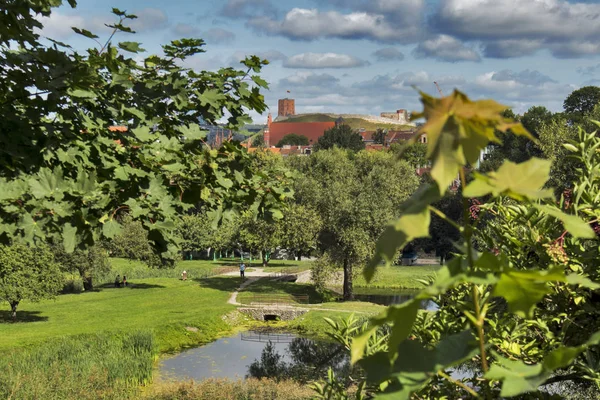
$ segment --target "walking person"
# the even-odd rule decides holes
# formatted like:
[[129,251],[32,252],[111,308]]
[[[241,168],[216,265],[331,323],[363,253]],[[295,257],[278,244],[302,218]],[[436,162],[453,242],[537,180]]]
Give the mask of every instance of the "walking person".
[[122,281],[123,283],[123,287],[125,287],[129,284],[127,284],[127,279],[125,275],[123,277],[123,281]]
[[246,267],[244,263],[242,262],[240,265],[240,275],[243,280],[245,277],[245,269]]

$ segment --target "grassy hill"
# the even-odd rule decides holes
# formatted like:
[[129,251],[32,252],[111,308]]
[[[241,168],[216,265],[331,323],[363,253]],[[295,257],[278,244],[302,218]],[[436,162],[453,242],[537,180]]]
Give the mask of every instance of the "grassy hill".
[[[379,128],[389,130],[399,130],[410,129],[414,127],[406,125],[390,124],[368,121],[361,118],[344,118],[345,123],[352,128],[357,130],[363,128],[368,131],[373,131]],[[326,114],[322,114],[316,113],[314,114],[306,114],[289,117],[283,121],[275,121],[284,123],[287,122],[335,122],[339,118]]]

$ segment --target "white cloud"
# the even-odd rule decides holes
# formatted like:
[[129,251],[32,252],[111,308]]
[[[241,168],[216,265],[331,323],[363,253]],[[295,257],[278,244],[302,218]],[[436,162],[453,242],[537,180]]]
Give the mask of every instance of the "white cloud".
[[284,67],[289,68],[308,68],[312,69],[317,68],[351,68],[364,66],[369,64],[367,61],[359,59],[351,55],[332,53],[309,53],[298,54],[288,58],[283,64]]
[[109,32],[111,30],[104,25],[105,20],[100,17],[86,18],[79,15],[68,15],[55,11],[48,17],[39,17],[38,20],[43,24],[43,28],[41,31],[36,28],[36,32],[46,37],[59,40],[64,40],[76,34],[72,29],[72,27],[86,29],[99,36],[100,36]]
[[429,23],[432,29],[466,40],[479,40],[490,44],[486,54],[498,57],[507,57],[512,55],[507,41],[511,40],[520,48],[514,53],[518,56],[524,54],[527,48],[519,45],[517,41],[528,41],[527,46],[533,51],[539,48],[548,48],[556,57],[574,57],[592,54],[600,54],[600,47],[597,43],[600,36],[600,3],[578,3],[560,0],[447,0],[440,2],[439,8]]
[[362,11],[345,14],[335,11],[321,11],[314,9],[292,8],[281,21],[266,16],[253,18],[248,21],[248,25],[257,31],[270,35],[278,35],[286,37],[292,40],[303,40],[310,41],[322,38],[365,39],[381,42],[398,43],[409,43],[414,41],[419,32],[419,24],[414,21],[410,24],[398,24],[388,20],[384,14],[378,14]]
[[477,62],[481,60],[479,54],[473,49],[466,46],[460,41],[448,35],[438,35],[437,37],[423,41],[413,50],[413,55],[417,58],[421,59],[426,58],[430,58],[442,61],[452,62],[469,61],[473,61]]

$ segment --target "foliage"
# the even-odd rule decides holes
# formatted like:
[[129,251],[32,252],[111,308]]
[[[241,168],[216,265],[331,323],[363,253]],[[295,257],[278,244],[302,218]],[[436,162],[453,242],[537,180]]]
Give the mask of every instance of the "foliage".
[[298,257],[304,255],[308,255],[317,248],[317,240],[323,224],[319,213],[314,209],[309,206],[298,204],[292,204],[287,209],[283,218],[280,223],[280,229],[279,234],[281,238],[281,246],[291,251]]
[[596,105],[600,104],[600,87],[592,86],[586,86],[572,92],[564,101],[563,106],[565,112],[573,122],[581,122],[584,118],[584,116],[592,111]]
[[205,214],[194,213],[192,214],[182,216],[176,227],[177,233],[181,240],[180,244],[181,250],[185,253],[199,252],[205,250],[211,246],[207,245],[209,240],[210,230],[212,224]]
[[280,148],[286,145],[297,146],[308,146],[309,144],[309,140],[306,136],[292,133],[287,135],[286,135],[277,143],[276,147]]
[[[364,152],[353,153],[339,149],[315,152],[311,157],[290,159],[290,164],[300,172],[295,185],[296,201],[300,204],[309,206],[317,210],[323,222],[322,229],[319,235],[319,250],[329,261],[315,266],[327,265],[344,270],[344,297],[347,301],[352,298],[352,279],[357,267],[361,267],[372,254],[375,242],[389,220],[398,215],[398,206],[416,189],[418,182],[414,169],[405,162],[397,162],[392,154],[385,152]],[[313,276],[317,277],[321,275],[320,271],[313,269]]]
[[203,52],[204,41],[197,39],[181,39],[162,46],[162,55],[144,55],[139,43],[128,41],[113,43],[114,34],[131,34],[126,22],[136,17],[114,8],[116,23],[107,25],[114,30],[103,46],[97,36],[86,30],[74,30],[101,45],[82,53],[62,43],[42,44],[33,29],[42,27],[32,16],[39,12],[47,16],[61,1],[41,0],[12,6],[0,15],[0,116],[0,240],[4,242],[23,237],[27,242],[50,241],[63,244],[67,252],[88,247],[103,239],[113,239],[120,231],[119,218],[124,211],[143,224],[155,249],[165,258],[174,259],[177,249],[173,228],[176,216],[201,202],[212,211],[214,220],[218,220],[225,214],[250,207],[268,215],[288,192],[278,181],[268,179],[259,171],[253,170],[251,156],[237,143],[225,142],[221,149],[210,149],[203,145],[204,135],[197,122],[202,119],[210,124],[227,116],[227,128],[234,129],[249,121],[247,111],[263,112],[266,107],[260,89],[267,85],[257,74],[267,62],[254,56],[241,61],[245,69],[223,68],[216,72],[197,72],[183,67],[187,58]]
[[365,148],[365,145],[360,134],[352,129],[349,125],[344,124],[340,124],[325,131],[323,136],[319,137],[318,141],[313,147],[314,151],[330,149],[336,147],[357,151]]
[[375,144],[385,144],[385,140],[387,133],[386,131],[380,128],[378,128],[373,135],[372,138]]
[[258,134],[251,139],[253,148],[254,147],[266,147],[266,144],[264,140],[264,136],[262,134]]
[[120,335],[106,334],[82,335],[48,341],[42,346],[5,351],[0,361],[0,398],[11,399],[127,399],[137,392],[138,386],[151,381],[155,349],[152,334],[147,330]]
[[122,219],[120,232],[109,242],[107,246],[112,257],[126,258],[132,260],[138,260],[146,262],[149,266],[158,266],[161,264],[159,259],[156,256],[149,241],[148,232],[140,221],[136,221],[129,215],[125,215]]
[[427,158],[427,144],[418,142],[416,143],[412,143],[408,146],[404,144],[398,143],[392,143],[390,147],[390,151],[395,154],[399,156],[399,158],[406,161],[415,168],[423,167],[427,166],[429,162]]
[[81,278],[83,283],[83,287],[86,291],[90,291],[94,289],[94,280],[110,272],[111,266],[107,254],[107,250],[102,247],[97,245],[85,250],[76,250],[71,253],[67,253],[61,245],[57,245],[52,248],[57,263],[59,263],[63,271],[78,273]]
[[558,117],[551,122],[542,126],[539,132],[539,141],[544,157],[552,161],[550,176],[548,186],[555,188],[558,194],[570,188],[577,178],[577,161],[571,158],[567,157],[567,152],[563,145],[567,140],[572,140],[577,138],[578,127],[569,124],[567,120]]
[[[600,341],[600,328],[594,290],[600,288],[598,269],[599,250],[598,231],[600,183],[597,172],[600,168],[600,138],[580,131],[578,140],[563,145],[580,164],[572,190],[557,202],[545,186],[549,178],[550,162],[535,158],[519,164],[506,161],[494,172],[473,174],[473,180],[468,184],[464,167],[491,140],[497,140],[494,130],[508,130],[528,137],[523,127],[509,122],[501,114],[503,107],[491,101],[470,101],[462,92],[437,100],[423,94],[427,122],[421,130],[428,135],[429,155],[437,172],[432,173],[433,183],[417,192],[403,206],[403,215],[388,227],[379,240],[375,256],[363,273],[368,282],[382,260],[390,265],[396,252],[412,240],[427,235],[432,212],[460,232],[459,255],[438,271],[435,281],[409,301],[386,309],[381,315],[372,319],[369,327],[349,338],[337,337],[341,343],[350,343],[352,361],[365,369],[367,389],[377,397],[399,399],[441,397],[503,398],[528,394],[532,398],[543,398],[543,386],[552,383],[568,382],[587,388],[597,385],[600,380],[595,362]],[[460,172],[463,198],[463,218],[458,224],[432,205],[445,192],[451,177],[448,171]],[[420,302],[427,299],[437,300],[440,310],[434,313],[418,313]],[[466,366],[470,372],[460,378],[448,373],[458,366]],[[390,325],[391,330],[382,337],[378,336],[379,328]],[[469,199],[479,199],[475,209]]]
[[520,120],[522,124],[534,137],[539,138],[539,131],[542,126],[551,122],[553,117],[553,113],[543,106],[532,106],[524,113]]
[[10,305],[13,320],[17,318],[17,307],[22,300],[27,300],[35,302],[56,296],[62,287],[63,279],[59,265],[55,262],[53,254],[47,246],[42,245],[35,247],[20,243],[16,243],[10,246],[0,246],[0,300],[5,301]]
[[253,254],[259,253],[263,261],[263,265],[266,266],[270,259],[270,254],[279,246],[281,241],[280,228],[280,224],[272,221],[261,218],[256,214],[247,213],[241,217],[239,228],[237,232],[236,239],[243,249],[247,249]]

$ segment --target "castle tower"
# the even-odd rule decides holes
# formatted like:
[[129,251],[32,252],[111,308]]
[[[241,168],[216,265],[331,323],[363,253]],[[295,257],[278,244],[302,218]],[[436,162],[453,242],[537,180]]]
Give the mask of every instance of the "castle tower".
[[266,128],[264,132],[263,137],[266,149],[270,147],[270,135],[269,128]]
[[272,122],[272,114],[270,113],[268,114],[267,125],[267,129],[270,129]]
[[281,117],[291,116],[295,115],[295,100],[286,98],[284,99],[279,99],[278,102],[278,116]]

